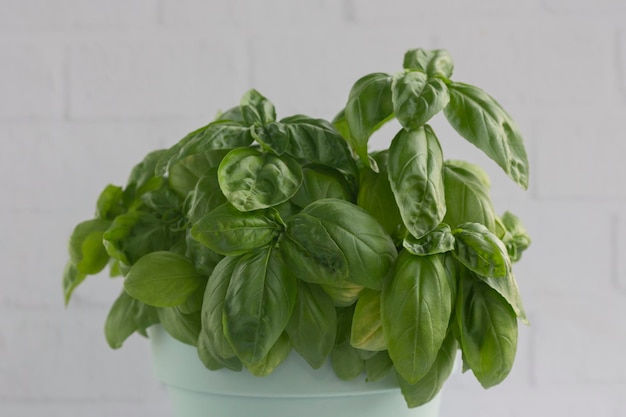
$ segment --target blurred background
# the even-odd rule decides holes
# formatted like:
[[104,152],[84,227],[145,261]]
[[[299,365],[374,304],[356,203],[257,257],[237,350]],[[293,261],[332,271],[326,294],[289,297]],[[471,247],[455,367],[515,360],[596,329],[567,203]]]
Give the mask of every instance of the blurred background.
[[[298,113],[330,119],[345,104],[352,82],[369,72],[400,70],[405,50],[418,47],[448,49],[456,62],[453,80],[475,84],[493,95],[518,120],[531,160],[531,186],[524,193],[491,162],[454,133],[440,116],[433,121],[447,158],[462,158],[483,165],[492,177],[494,202],[499,214],[508,209],[522,218],[534,242],[515,269],[532,326],[522,327],[516,367],[503,385],[484,391],[470,373],[454,375],[445,388],[442,416],[509,417],[566,415],[573,417],[626,417],[626,184],[626,0],[462,0],[418,1],[300,0],[230,1],[182,0],[0,0],[0,258],[0,415],[10,417],[55,416],[168,416],[166,391],[153,379],[147,340],[134,335],[120,351],[110,351],[102,334],[105,317],[122,284],[104,274],[91,278],[77,290],[68,309],[63,306],[61,276],[67,257],[66,241],[76,223],[92,217],[97,196],[108,183],[123,185],[131,167],[151,150],[172,145],[190,131],[209,122],[219,110],[234,106],[247,89],[255,87],[275,103],[280,117]],[[372,148],[386,147],[395,133],[393,125],[376,133]]]

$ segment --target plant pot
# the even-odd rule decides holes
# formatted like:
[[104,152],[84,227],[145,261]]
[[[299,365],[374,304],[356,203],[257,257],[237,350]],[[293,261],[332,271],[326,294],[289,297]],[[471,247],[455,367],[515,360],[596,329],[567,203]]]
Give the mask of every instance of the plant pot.
[[156,377],[167,386],[174,417],[345,417],[435,417],[439,415],[440,395],[424,406],[408,409],[392,372],[385,379],[372,383],[364,382],[364,376],[349,382],[340,380],[335,374],[329,361],[321,368],[314,371],[306,361],[294,352],[270,376],[256,377],[245,370],[238,372],[227,370],[209,371],[199,360],[196,349],[175,340],[160,326],[152,326],[149,331]]

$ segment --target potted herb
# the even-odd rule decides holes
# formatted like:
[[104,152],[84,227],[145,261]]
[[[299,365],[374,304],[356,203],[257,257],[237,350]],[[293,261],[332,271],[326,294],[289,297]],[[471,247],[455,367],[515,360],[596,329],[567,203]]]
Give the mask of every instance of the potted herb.
[[[453,64],[447,51],[414,49],[405,53],[403,70],[395,74],[375,73],[364,76],[353,85],[345,107],[332,122],[300,115],[277,120],[274,105],[254,89],[244,95],[240,105],[221,114],[215,121],[193,132],[168,149],[151,152],[133,169],[125,187],[108,185],[98,198],[95,218],[76,225],[69,243],[70,258],[63,281],[66,302],[87,275],[98,273],[108,265],[112,276],[123,276],[123,291],[113,304],[105,325],[106,339],[112,348],[119,348],[132,333],[150,334],[157,360],[171,347],[187,353],[187,358],[163,359],[159,376],[171,375],[171,396],[181,399],[183,386],[196,393],[190,382],[204,384],[215,410],[228,408],[231,415],[246,415],[245,410],[233,411],[244,400],[229,401],[215,397],[229,385],[236,391],[225,394],[261,396],[274,381],[279,387],[277,397],[309,401],[306,406],[281,405],[281,413],[270,407],[266,415],[318,415],[337,393],[354,387],[372,395],[358,397],[342,415],[361,415],[385,402],[381,393],[403,394],[402,410],[389,411],[397,415],[436,415],[436,406],[426,411],[451,372],[459,349],[465,370],[470,369],[485,389],[501,382],[511,370],[516,350],[518,320],[526,321],[512,267],[531,242],[518,218],[509,212],[497,216],[489,196],[489,179],[481,168],[468,162],[444,159],[439,142],[428,121],[441,110],[454,129],[493,160],[524,190],[528,184],[528,163],[522,139],[514,121],[496,101],[479,88],[450,80]],[[394,116],[402,127],[386,150],[368,154],[368,138]],[[195,415],[202,407],[195,396],[181,415]],[[266,406],[252,400],[241,407],[254,407],[258,416]],[[331,367],[339,380],[318,372],[319,367]],[[322,387],[311,387],[319,374]],[[307,399],[298,390],[315,394]],[[219,375],[217,382],[210,382],[210,375]],[[286,360],[295,371],[280,365]]]

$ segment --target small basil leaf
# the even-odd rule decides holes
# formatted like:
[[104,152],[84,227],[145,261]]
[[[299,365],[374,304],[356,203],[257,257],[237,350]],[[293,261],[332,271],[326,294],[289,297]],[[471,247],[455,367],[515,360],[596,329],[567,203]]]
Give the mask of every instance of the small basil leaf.
[[197,348],[198,352],[198,356],[208,370],[216,370],[226,368],[238,372],[242,370],[243,366],[240,360],[235,356],[228,358],[222,358],[216,355],[208,344],[208,340],[204,332],[201,330],[198,340],[198,344]]
[[352,306],[357,300],[360,294],[364,290],[364,286],[353,283],[347,280],[340,280],[342,281],[320,284],[320,286],[331,298],[336,307],[345,307]]
[[240,123],[244,123],[244,121],[240,106],[235,106],[223,112],[219,112],[215,120],[216,121],[231,121]]
[[355,308],[345,308],[337,310],[337,331],[334,348],[331,352],[331,362],[336,375],[341,379],[347,381],[352,380],[361,375],[365,368],[364,361],[359,357],[358,350],[351,346],[350,341],[350,332],[352,325],[352,316]]
[[489,193],[488,185],[485,185],[484,177],[477,174],[483,171],[475,166],[471,167],[466,164],[460,164],[456,161],[446,161],[444,167],[444,179],[445,197],[447,204],[447,210],[443,221],[454,228],[461,224],[468,222],[480,223],[484,225],[491,231],[495,231],[495,219],[496,217]]
[[312,368],[317,369],[324,364],[334,345],[336,335],[337,317],[333,302],[327,294],[318,286],[300,281],[294,310],[286,328],[294,348],[309,364]]
[[437,78],[431,78],[424,72],[417,70],[410,70],[397,74],[393,77],[392,88],[392,95],[394,112],[398,120],[403,127],[408,130],[413,130],[418,128],[427,122],[435,115],[445,108],[450,99],[449,91],[445,83],[441,80]]
[[286,328],[295,304],[297,288],[296,279],[280,257],[280,253],[272,246],[267,246],[241,256],[233,271],[224,303],[223,325],[226,336],[238,356],[244,364],[253,364],[262,360],[268,353]]
[[127,182],[125,193],[129,192],[132,194],[127,198],[135,198],[150,190],[158,188],[161,184],[161,180],[159,178],[155,178],[155,171],[159,162],[166,154],[168,150],[162,149],[160,150],[156,150],[147,154],[141,162],[133,167]]
[[106,266],[109,260],[109,256],[103,244],[103,236],[105,232],[111,225],[111,220],[94,219],[79,223],[74,229],[69,241],[69,252],[71,261],[79,272],[83,274],[97,274]]
[[169,187],[184,199],[190,192],[194,190],[199,179],[207,175],[207,171],[218,167],[220,162],[230,150],[214,150],[193,155],[179,161],[171,166],[168,177]]
[[134,299],[134,310],[133,319],[137,327],[137,332],[143,336],[147,338],[147,329],[152,326],[159,323],[158,310],[156,307],[150,306],[140,301],[141,300]]
[[117,216],[125,212],[125,210],[122,188],[114,185],[107,185],[98,198],[96,208],[97,206],[95,217],[101,219],[108,220],[112,220]]
[[359,79],[352,88],[344,111],[344,115],[349,134],[347,138],[352,148],[364,164],[370,165],[367,146],[370,136],[386,122],[393,117],[394,107],[392,101],[392,76],[382,73],[373,73]]
[[511,273],[511,264],[506,249],[501,241],[483,225],[476,223],[464,223],[452,231],[456,241],[453,255],[466,267],[479,275],[492,278],[505,277]]
[[86,278],[87,274],[81,272],[77,269],[76,265],[69,261],[66,265],[64,270],[63,279],[63,288],[65,305],[67,306],[73,292]]
[[191,228],[192,237],[212,250],[223,255],[238,255],[268,244],[278,236],[281,230],[278,224],[264,213],[260,212],[241,212],[227,202],[205,215]]
[[496,291],[480,280],[465,277],[460,284],[456,312],[464,363],[469,367],[484,388],[489,388],[503,381],[509,373],[512,368],[517,348],[517,321],[514,313],[510,306]]
[[199,335],[201,330],[201,319],[199,311],[188,314],[181,312],[178,307],[158,308],[158,316],[163,327],[173,338],[185,344],[197,347]]
[[349,185],[346,181],[337,171],[321,166],[303,167],[303,181],[301,186],[291,200],[296,205],[303,208],[315,201],[326,198],[335,198],[345,200],[351,200],[352,197]]
[[450,332],[444,341],[431,368],[425,375],[414,384],[410,384],[397,372],[398,381],[400,385],[401,391],[409,408],[414,408],[425,404],[431,401],[440,391],[453,370],[456,357],[457,346],[457,342],[452,332]]
[[274,106],[269,100],[262,95],[255,89],[251,89],[243,96],[240,102],[240,109],[244,122],[248,125],[258,124],[261,125],[265,125],[276,120],[276,114]]
[[403,245],[406,250],[415,255],[425,256],[452,251],[454,247],[455,240],[449,225],[442,223],[433,230],[424,236],[418,239],[410,235],[406,236],[403,241]]
[[520,260],[523,252],[530,246],[531,240],[526,231],[519,218],[513,214],[507,211],[501,216],[501,222],[506,232],[502,238],[512,262],[516,262]]
[[353,347],[369,351],[382,351],[387,349],[387,343],[382,329],[381,304],[381,292],[365,289],[360,294],[355,309],[352,323],[351,338],[350,342]]
[[412,131],[401,130],[395,137],[389,147],[388,166],[389,181],[403,220],[409,232],[418,239],[437,227],[443,220],[446,210],[446,205],[443,178],[443,160],[442,151],[438,140],[431,128],[427,125]]
[[436,50],[426,50],[419,48],[407,51],[404,57],[403,67],[406,69],[417,69],[431,76],[442,76],[448,78],[452,75],[453,67],[453,61],[448,51],[440,49]]
[[186,246],[184,255],[191,260],[198,272],[209,277],[212,274],[214,269],[223,257],[223,256],[213,251],[193,238],[190,229],[187,229],[186,234]]
[[528,187],[529,164],[521,135],[516,124],[506,111],[491,97],[479,88],[466,84],[452,82],[449,86],[450,92],[450,101],[444,112],[447,119],[454,129],[463,137],[483,151],[486,155],[496,162],[512,179],[524,189]]
[[375,382],[380,380],[386,376],[393,367],[393,363],[388,355],[387,351],[381,351],[366,360],[365,361],[365,371],[367,376],[366,379],[367,382]]
[[248,146],[254,141],[251,132],[251,128],[236,122],[223,120],[213,122],[208,125],[190,133],[169,149],[162,155],[156,167],[156,173],[159,175],[165,175],[171,167],[180,161],[194,155],[213,150],[227,149],[231,149]]
[[128,273],[124,282],[124,287],[129,295],[149,305],[157,307],[168,307],[182,304],[203,282],[202,277],[195,269],[191,261],[184,257],[170,252],[160,251],[146,254],[134,264]]
[[290,340],[286,333],[283,333],[262,360],[253,364],[247,364],[246,367],[252,374],[258,377],[269,375],[285,360],[291,351],[292,345]]
[[239,148],[228,153],[218,168],[218,178],[221,190],[229,202],[240,211],[250,211],[275,206],[288,200],[295,194],[302,182],[302,170],[299,163],[287,155],[279,156],[263,153],[251,148]]
[[136,310],[135,300],[123,291],[113,304],[108,314],[105,324],[105,336],[108,343],[112,349],[116,349],[120,348],[128,337],[138,330],[137,324],[133,318]]
[[205,215],[228,201],[223,194],[219,186],[219,182],[217,176],[217,169],[213,168],[206,171],[205,176],[199,179],[194,190],[190,192],[185,202],[187,218],[193,223],[197,222]]
[[445,338],[452,311],[452,304],[450,282],[447,278],[441,255],[423,256],[415,256],[403,250],[397,258],[393,276],[383,289],[381,304],[383,327],[387,341],[389,354],[393,361],[396,369],[408,383],[413,384],[425,376],[433,364]]

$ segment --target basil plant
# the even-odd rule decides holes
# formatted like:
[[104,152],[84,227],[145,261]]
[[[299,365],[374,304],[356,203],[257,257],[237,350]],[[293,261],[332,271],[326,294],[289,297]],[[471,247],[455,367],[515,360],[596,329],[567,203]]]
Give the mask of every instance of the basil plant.
[[[364,375],[372,382],[394,373],[409,408],[428,402],[441,388],[453,368],[457,350],[461,350],[464,369],[470,369],[485,389],[501,382],[511,370],[516,352],[518,320],[527,322],[512,267],[531,242],[517,216],[507,212],[498,217],[489,196],[490,180],[481,168],[468,162],[444,159],[441,146],[428,121],[440,111],[456,131],[498,164],[513,181],[525,189],[528,183],[528,162],[520,132],[507,112],[481,88],[451,80],[453,62],[447,51],[415,49],[405,53],[403,69],[395,74],[375,73],[360,78],[351,89],[345,106],[332,122],[298,114],[278,120],[273,104],[256,90],[247,91],[238,106],[222,113],[216,120],[189,134],[169,149],[151,151],[131,172],[125,187],[108,185],[97,200],[95,217],[77,225],[69,241],[70,260],[62,278],[66,302],[85,277],[109,267],[111,276],[123,276],[123,290],[113,304],[105,324],[106,341],[116,349],[134,332],[145,335],[147,328],[158,323],[174,338],[197,348],[199,358],[208,369],[247,370],[257,376],[269,375],[294,350],[316,369],[330,359],[338,377],[347,381]],[[368,138],[393,117],[402,125],[387,150],[368,153]]]

